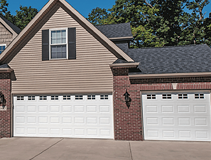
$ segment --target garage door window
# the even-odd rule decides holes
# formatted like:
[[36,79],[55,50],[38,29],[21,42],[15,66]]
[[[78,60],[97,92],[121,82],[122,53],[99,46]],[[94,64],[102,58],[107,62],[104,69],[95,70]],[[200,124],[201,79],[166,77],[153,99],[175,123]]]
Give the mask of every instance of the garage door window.
[[51,96],[51,100],[58,100],[58,96]]
[[71,96],[69,95],[65,95],[64,97],[63,95],[63,100],[71,100]]
[[35,100],[35,96],[28,96],[28,100]]
[[100,98],[102,100],[108,100],[108,95],[101,95]]
[[195,99],[204,99],[204,94],[195,94]]
[[156,99],[156,95],[154,94],[148,94],[147,97],[147,99]]
[[76,95],[75,98],[75,100],[83,100],[83,95]]
[[40,100],[47,100],[47,96],[40,96]]
[[163,94],[162,97],[162,99],[172,99],[172,98],[171,94]]
[[178,94],[178,99],[188,99],[188,94]]
[[17,100],[24,100],[24,96],[17,96]]
[[89,100],[95,100],[95,95],[88,95],[87,98]]

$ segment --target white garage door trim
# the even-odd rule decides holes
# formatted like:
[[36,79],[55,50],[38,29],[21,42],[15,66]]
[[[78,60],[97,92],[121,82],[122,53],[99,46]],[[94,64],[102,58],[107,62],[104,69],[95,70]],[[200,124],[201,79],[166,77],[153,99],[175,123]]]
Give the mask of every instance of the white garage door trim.
[[112,95],[105,94],[103,95],[89,95],[53,96],[14,96],[14,136],[19,137],[58,137],[81,138],[93,138],[114,139],[113,109],[113,99]]
[[177,93],[155,93],[149,92],[151,93],[142,93],[143,116],[144,132],[144,140],[168,140],[191,141],[211,141],[211,121],[210,98],[210,93],[206,92],[201,92],[183,93],[185,92]]

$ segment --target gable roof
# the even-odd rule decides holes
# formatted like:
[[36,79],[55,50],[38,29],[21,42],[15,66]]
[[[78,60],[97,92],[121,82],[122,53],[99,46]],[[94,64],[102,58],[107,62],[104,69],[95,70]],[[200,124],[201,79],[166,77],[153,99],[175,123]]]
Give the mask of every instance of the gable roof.
[[0,15],[0,22],[4,24],[2,25],[6,25],[5,26],[10,32],[14,31],[16,34],[16,35],[20,33],[21,31],[22,30],[13,24],[2,15]]
[[110,39],[112,40],[113,39],[121,39],[119,38],[129,39],[129,40],[133,39],[133,36],[131,30],[130,23],[119,23],[121,24],[116,24],[104,25],[94,26],[99,30],[106,36]]
[[16,38],[4,51],[0,56],[0,63],[7,63],[10,61],[8,57],[15,48],[17,46],[21,43],[23,39],[34,30],[35,30],[36,26],[42,19],[57,3],[61,3],[68,11],[70,11],[73,17],[74,18],[82,24],[84,28],[85,28],[92,34],[96,37],[97,37],[100,42],[105,46],[115,55],[119,58],[125,59],[125,60],[129,62],[133,62],[133,60],[125,53],[120,49],[110,40],[95,27],[86,19],[79,13],[69,4],[64,0],[49,0],[49,1],[41,10],[32,20],[22,31]]
[[[197,45],[176,46],[157,48],[148,48],[132,49],[128,49],[126,45],[127,44],[117,44],[120,48],[126,52],[135,62],[140,62],[139,66],[137,67],[141,70],[140,74],[156,74],[177,73],[192,73],[207,72],[211,72],[211,65],[210,61],[211,57],[211,48],[205,44]],[[118,59],[115,63],[127,63],[126,61]]]

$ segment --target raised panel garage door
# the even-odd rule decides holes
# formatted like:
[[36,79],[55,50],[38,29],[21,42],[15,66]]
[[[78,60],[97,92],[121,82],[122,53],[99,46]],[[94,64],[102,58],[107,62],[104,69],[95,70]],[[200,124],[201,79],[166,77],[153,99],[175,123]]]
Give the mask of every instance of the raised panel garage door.
[[211,130],[210,97],[210,93],[161,93],[153,94],[142,94],[143,111],[144,131],[144,136],[145,140],[165,140],[198,141],[211,141]]
[[59,137],[82,138],[97,138],[114,139],[113,120],[113,104],[112,95],[75,95],[73,96],[14,96],[14,136],[23,137]]

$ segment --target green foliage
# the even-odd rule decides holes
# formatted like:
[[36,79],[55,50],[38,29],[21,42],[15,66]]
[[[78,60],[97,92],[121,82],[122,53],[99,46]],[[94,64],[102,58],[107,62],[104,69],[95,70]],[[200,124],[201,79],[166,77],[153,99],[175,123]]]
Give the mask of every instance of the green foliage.
[[30,7],[26,7],[20,6],[20,11],[16,11],[15,21],[15,25],[19,27],[21,29],[25,28],[25,27],[35,16],[38,12],[38,10],[34,8],[31,8],[31,5]]
[[38,12],[38,10],[34,8],[33,9],[30,5],[30,7],[26,7],[20,6],[20,11],[16,10],[16,15],[12,15],[10,12],[10,11],[7,10],[8,4],[6,0],[0,0],[0,14],[2,15],[11,22],[15,25],[21,29],[25,28],[25,27],[35,16]]
[[6,12],[7,14],[7,10],[8,4],[6,0],[0,0],[0,13],[1,15],[5,15]]
[[103,8],[104,9],[102,9],[98,7],[94,9],[93,9],[90,14],[89,14],[87,19],[92,23],[92,24],[97,25],[107,24],[108,17],[111,15],[107,12],[107,10]]
[[205,6],[209,4],[209,0],[116,0],[115,4],[112,8],[107,10],[98,8],[94,10],[89,15],[88,20],[95,25],[106,24],[129,23],[131,24],[132,32],[134,39],[132,43],[131,42],[131,47],[137,48],[144,47],[154,47],[182,45],[193,44],[210,43],[210,29],[209,27],[211,23],[207,20],[205,25],[205,20],[203,10]]

